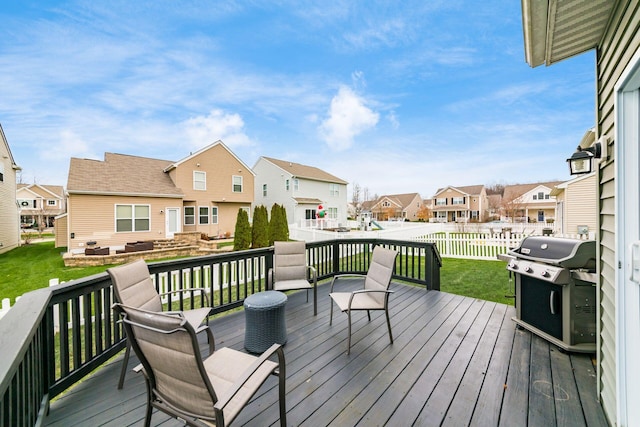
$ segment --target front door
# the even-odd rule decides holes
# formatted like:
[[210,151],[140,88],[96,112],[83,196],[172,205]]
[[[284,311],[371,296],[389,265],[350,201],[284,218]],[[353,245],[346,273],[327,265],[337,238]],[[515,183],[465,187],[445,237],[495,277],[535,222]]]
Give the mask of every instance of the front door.
[[617,119],[615,141],[616,153],[615,157],[616,173],[616,230],[615,228],[617,266],[615,282],[616,288],[616,312],[617,356],[618,421],[619,425],[631,425],[635,421],[640,420],[640,406],[637,399],[640,394],[640,364],[638,358],[640,354],[640,175],[640,54],[638,51],[616,86],[616,113]]
[[165,220],[166,234],[166,238],[173,238],[175,233],[180,231],[180,208],[167,208],[166,211]]

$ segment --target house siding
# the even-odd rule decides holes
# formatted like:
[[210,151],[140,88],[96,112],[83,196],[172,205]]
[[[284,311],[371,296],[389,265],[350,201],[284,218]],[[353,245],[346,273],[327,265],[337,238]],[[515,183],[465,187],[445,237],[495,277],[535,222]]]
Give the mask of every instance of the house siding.
[[578,232],[578,226],[587,225],[589,232],[595,232],[597,228],[597,203],[595,195],[595,191],[597,179],[595,174],[594,174],[582,180],[568,185],[564,193],[565,200],[564,209],[563,228],[565,233],[574,234]]
[[615,272],[617,268],[615,230],[615,167],[614,151],[615,137],[615,85],[640,45],[640,3],[634,0],[625,0],[617,3],[608,28],[598,48],[597,68],[596,116],[598,137],[606,135],[609,139],[607,146],[603,148],[604,158],[600,165],[599,174],[599,222],[600,238],[599,247],[600,257],[599,272],[601,277],[600,300],[600,313],[599,384],[602,404],[611,422],[615,422],[616,406],[616,362],[615,327],[616,323],[615,288]]
[[20,229],[18,208],[16,202],[16,171],[15,166],[12,161],[12,157],[9,151],[8,144],[4,138],[4,134],[0,126],[0,162],[2,163],[3,179],[0,183],[0,220],[0,253],[4,253],[20,245]]
[[[128,242],[164,238],[165,234],[165,223],[164,210],[168,207],[180,205],[179,199],[169,198],[157,198],[122,196],[93,195],[69,194],[68,202],[69,206],[68,220],[72,227],[68,230],[67,247],[69,252],[77,253],[83,251],[88,241],[96,241],[98,246],[119,248]],[[150,205],[150,230],[141,232],[116,232],[115,217],[115,208],[116,204]]]

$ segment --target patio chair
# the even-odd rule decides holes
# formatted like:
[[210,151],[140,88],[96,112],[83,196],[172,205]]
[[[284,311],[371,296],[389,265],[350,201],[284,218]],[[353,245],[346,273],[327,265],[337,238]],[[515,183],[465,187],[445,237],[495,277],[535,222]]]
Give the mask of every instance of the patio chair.
[[[370,310],[384,310],[386,318],[390,340],[393,344],[393,339],[388,310],[389,295],[394,292],[388,290],[394,269],[397,252],[377,245],[373,251],[372,259],[366,275],[356,274],[343,274],[334,276],[331,283],[330,296],[342,312],[346,312],[348,316],[348,350],[346,354],[350,354],[351,338],[351,311],[366,310],[370,322],[371,318]],[[362,280],[364,288],[351,292],[334,292],[334,287],[341,280],[354,277]],[[333,304],[331,304],[330,326],[332,324]]]
[[[161,299],[163,295],[185,292],[180,290],[159,294],[151,281],[149,269],[145,261],[141,259],[130,263],[106,269],[112,280],[116,302],[129,306],[155,312],[163,311]],[[214,338],[207,324],[202,322],[208,319],[210,311],[209,307],[183,311],[184,316],[197,332],[205,332],[207,336],[210,354],[215,350]],[[130,343],[128,339],[117,389],[122,389],[130,354]],[[198,291],[206,301],[206,305],[210,306],[208,296],[203,288],[189,288],[188,291]]]
[[313,288],[314,308],[314,315],[317,315],[317,276],[315,268],[306,264],[306,245],[304,241],[296,242],[283,242],[278,241],[274,243],[274,262],[273,268],[268,271],[268,285],[272,290],[281,291],[296,290],[305,289],[307,293],[307,303],[309,299],[309,290]]
[[[280,426],[286,426],[285,385],[286,374],[284,353],[280,344],[275,344],[258,357],[228,348],[221,348],[205,358],[201,357],[195,329],[182,313],[171,313],[153,312],[115,304],[114,309],[120,312],[133,349],[142,363],[147,389],[147,398],[145,426],[150,426],[153,407],[192,426],[225,426],[230,424],[269,377],[276,374],[279,379]],[[278,361],[269,360],[276,353]]]

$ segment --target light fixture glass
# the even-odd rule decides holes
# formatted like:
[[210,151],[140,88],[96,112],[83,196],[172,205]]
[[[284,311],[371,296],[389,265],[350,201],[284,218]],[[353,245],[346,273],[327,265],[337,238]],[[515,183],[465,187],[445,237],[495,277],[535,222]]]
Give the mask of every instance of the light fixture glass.
[[569,165],[570,175],[586,174],[592,172],[592,158],[601,158],[601,144],[598,142],[591,147],[585,148],[578,146],[577,150],[567,161]]

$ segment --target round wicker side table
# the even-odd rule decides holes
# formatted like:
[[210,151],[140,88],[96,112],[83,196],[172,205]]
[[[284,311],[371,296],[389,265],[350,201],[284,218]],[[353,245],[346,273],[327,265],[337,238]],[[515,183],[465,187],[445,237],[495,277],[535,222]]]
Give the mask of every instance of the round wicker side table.
[[251,295],[244,300],[245,322],[245,349],[252,353],[262,353],[275,343],[283,345],[287,342],[287,338],[285,316],[285,305],[287,301],[287,297],[284,293],[277,291],[265,291]]

